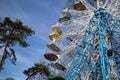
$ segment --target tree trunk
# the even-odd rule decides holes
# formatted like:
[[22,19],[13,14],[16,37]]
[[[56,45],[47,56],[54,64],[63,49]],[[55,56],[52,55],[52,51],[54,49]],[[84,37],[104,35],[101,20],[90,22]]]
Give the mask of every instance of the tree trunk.
[[33,73],[26,78],[26,80],[28,80],[36,74],[38,72],[35,72]]
[[7,42],[4,49],[3,56],[2,54],[2,59],[0,61],[0,71],[3,67],[3,65],[7,56],[6,50],[8,46],[8,42]]

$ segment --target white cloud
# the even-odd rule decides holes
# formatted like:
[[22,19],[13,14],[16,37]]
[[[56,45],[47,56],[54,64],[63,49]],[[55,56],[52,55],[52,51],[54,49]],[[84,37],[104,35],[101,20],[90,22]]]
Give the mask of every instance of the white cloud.
[[17,61],[23,64],[28,65],[34,64],[31,62],[33,62],[32,59],[27,57],[28,56],[23,56],[19,54],[17,54]]

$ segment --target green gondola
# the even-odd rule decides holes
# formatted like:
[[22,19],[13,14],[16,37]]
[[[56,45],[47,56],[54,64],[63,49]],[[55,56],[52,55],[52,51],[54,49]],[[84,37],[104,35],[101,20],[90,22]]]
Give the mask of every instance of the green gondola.
[[60,76],[51,75],[47,78],[50,80],[66,80],[64,78]]
[[61,18],[59,18],[59,23],[60,23],[70,20],[70,17],[66,16],[65,16]]

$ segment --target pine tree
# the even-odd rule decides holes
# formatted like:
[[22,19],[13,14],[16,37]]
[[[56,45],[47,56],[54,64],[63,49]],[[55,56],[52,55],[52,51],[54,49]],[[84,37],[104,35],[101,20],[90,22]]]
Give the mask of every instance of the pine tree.
[[[46,80],[50,74],[50,71],[48,66],[43,63],[37,63],[36,65],[35,63],[33,67],[32,65],[32,67],[27,69],[26,71],[25,69],[23,73],[27,76],[26,80],[32,79],[33,78],[37,78],[38,80],[42,80],[43,78]],[[47,78],[44,78],[45,76]],[[35,77],[36,75],[37,77]],[[37,76],[37,75],[38,75],[39,76]]]
[[14,49],[13,50],[13,46],[15,46],[18,42],[20,46],[25,47],[29,46],[29,45],[26,41],[27,37],[32,35],[35,34],[35,31],[30,28],[27,26],[23,25],[23,22],[20,20],[16,19],[16,21],[12,21],[10,18],[6,17],[5,17],[3,22],[0,22],[0,44],[2,49],[3,47],[3,52],[2,59],[0,61],[0,69],[2,69],[6,59],[8,58],[14,65],[16,61],[17,60]]

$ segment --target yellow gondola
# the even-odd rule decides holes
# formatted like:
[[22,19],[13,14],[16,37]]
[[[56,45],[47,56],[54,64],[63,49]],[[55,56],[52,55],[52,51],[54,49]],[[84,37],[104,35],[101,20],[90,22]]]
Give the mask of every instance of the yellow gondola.
[[49,39],[53,41],[60,41],[62,36],[60,36],[62,35],[56,32],[52,32],[54,33],[49,34]]
[[56,44],[50,43],[46,45],[48,46],[47,47],[53,51],[56,51],[57,52],[61,50],[55,45]]
[[55,32],[60,33],[58,34],[62,34],[62,30],[56,25],[54,26],[52,26],[52,30]]
[[78,10],[80,10],[81,11],[86,9],[85,5],[81,2],[77,2],[73,5],[73,9]]

